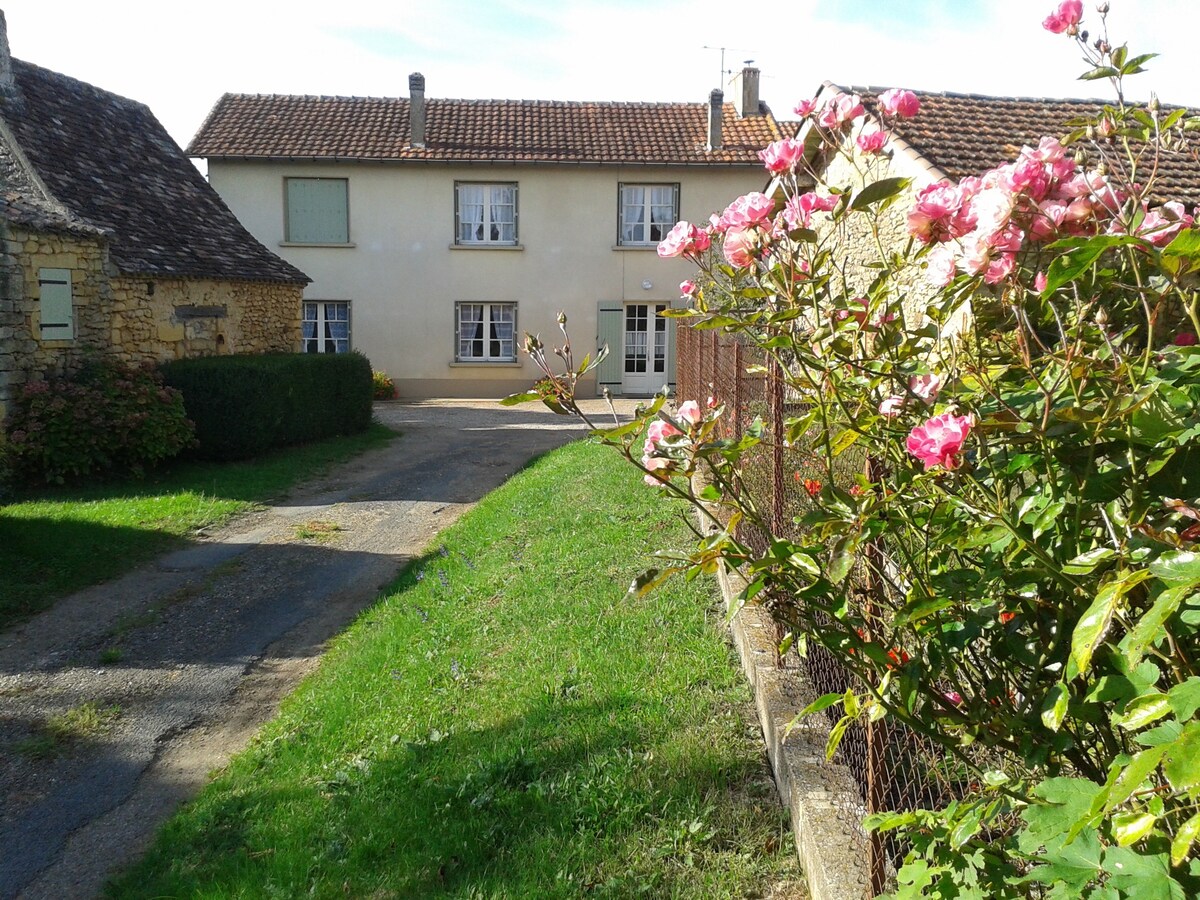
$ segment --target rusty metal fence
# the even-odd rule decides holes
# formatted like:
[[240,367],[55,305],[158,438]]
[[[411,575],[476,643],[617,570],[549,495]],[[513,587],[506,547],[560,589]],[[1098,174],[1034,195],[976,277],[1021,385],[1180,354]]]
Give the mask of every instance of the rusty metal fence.
[[[775,364],[757,357],[755,347],[717,330],[698,330],[682,326],[678,329],[677,394],[681,400],[694,399],[702,403],[710,396],[727,406],[727,436],[737,436],[758,417],[764,424],[763,439],[743,465],[744,489],[778,536],[795,540],[802,536],[794,520],[813,507],[809,491],[821,476],[803,450],[784,446],[784,422],[801,408],[793,401]],[[941,807],[958,795],[963,777],[930,742],[903,726],[888,720],[848,728],[834,759],[847,767],[856,781],[867,813]],[[846,691],[854,678],[833,653],[810,642],[803,658],[792,654],[781,663],[799,665],[818,694]],[[872,835],[868,843],[870,897],[888,889],[905,851],[891,833],[886,837]],[[868,605],[875,589],[866,573],[859,573],[856,593]],[[739,538],[756,549],[763,549],[768,535],[739,532]],[[847,476],[864,469],[864,456],[852,461],[847,453]],[[788,602],[788,598],[768,598],[768,602]]]

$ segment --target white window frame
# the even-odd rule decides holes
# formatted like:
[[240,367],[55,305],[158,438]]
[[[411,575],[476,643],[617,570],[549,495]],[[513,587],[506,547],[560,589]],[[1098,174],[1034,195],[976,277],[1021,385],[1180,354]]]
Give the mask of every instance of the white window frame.
[[[352,348],[352,315],[351,302],[347,300],[314,300],[304,299],[302,303],[302,317],[301,328],[302,352],[309,353],[349,352]],[[344,318],[332,317],[328,314],[333,310],[344,310]],[[336,335],[337,326],[345,323],[345,337]],[[307,327],[311,322],[314,326],[312,337],[307,336]],[[309,349],[309,341],[315,341],[317,345],[315,349]],[[327,348],[330,341],[334,343],[333,349]],[[310,317],[310,311],[315,314]]]
[[[455,304],[455,361],[462,363],[513,363],[517,361],[517,302],[485,303],[462,301]],[[481,348],[481,355],[475,355],[470,345],[478,343]],[[475,326],[476,334],[467,337],[465,329],[469,326]],[[508,321],[497,316],[505,311],[509,312]],[[464,319],[464,313],[469,314],[469,318]]]
[[[292,244],[342,246],[350,244],[349,178],[312,177],[293,177],[289,176],[284,178],[284,243]],[[294,212],[291,199],[291,184],[301,182],[323,182],[330,183],[339,182],[343,188],[344,202],[343,208],[344,216],[341,232],[335,240],[321,239],[310,232],[306,233],[301,229],[297,235],[296,223],[293,219]]]
[[[656,246],[679,220],[680,183],[618,183],[617,240],[619,246],[651,247]],[[655,221],[654,210],[667,207],[666,203],[656,202],[655,191],[669,190],[671,194],[669,221]],[[643,230],[643,238],[639,240],[632,237],[626,238],[627,229],[633,229],[640,226]],[[630,196],[633,191],[642,191],[640,202]],[[637,210],[640,217],[636,220],[629,217],[630,210]],[[659,232],[657,236],[652,232],[656,226]]]
[[[455,181],[455,246],[518,246],[519,203],[517,182],[489,182]],[[469,236],[464,233],[463,215],[464,211],[463,193],[466,188],[481,190],[481,202],[469,206],[482,206],[482,219],[476,224],[482,236]],[[495,204],[493,191],[498,188],[512,190],[512,222],[494,216],[494,210],[498,211],[510,204]],[[505,226],[511,226],[511,239],[503,237]],[[492,236],[494,228],[497,232],[497,237]]]
[[[75,336],[74,296],[71,270],[63,268],[38,268],[39,336],[42,341],[74,340]],[[56,320],[65,318],[65,322]]]

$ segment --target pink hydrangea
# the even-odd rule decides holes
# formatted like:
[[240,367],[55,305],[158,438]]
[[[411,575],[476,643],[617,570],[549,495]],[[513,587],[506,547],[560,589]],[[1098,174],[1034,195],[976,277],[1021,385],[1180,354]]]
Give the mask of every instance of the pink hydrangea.
[[710,245],[711,241],[707,232],[685,221],[679,221],[659,244],[657,250],[658,255],[663,258],[670,258],[688,255],[694,255],[707,249]]
[[758,153],[759,158],[763,161],[765,168],[773,174],[781,174],[794,172],[798,164],[802,161],[804,153],[804,145],[800,142],[789,138],[774,142]]
[[830,129],[838,128],[844,124],[865,115],[865,111],[860,97],[855,94],[838,93],[827,102],[818,117],[819,124]]
[[964,444],[974,425],[973,416],[957,416],[949,413],[934,417],[913,429],[907,438],[906,447],[909,453],[924,464],[926,471],[939,466],[950,470],[957,468],[961,464],[960,454]]
[[878,101],[881,109],[885,115],[902,118],[910,118],[918,113],[920,106],[920,102],[916,94],[909,90],[891,89],[879,94]]
[[1067,32],[1073,34],[1082,18],[1082,0],[1064,0],[1059,5],[1056,10],[1044,19],[1043,26],[1046,30],[1056,34]]
[[861,152],[865,154],[878,154],[882,152],[887,140],[887,136],[885,132],[879,129],[864,130],[856,139],[856,143]]

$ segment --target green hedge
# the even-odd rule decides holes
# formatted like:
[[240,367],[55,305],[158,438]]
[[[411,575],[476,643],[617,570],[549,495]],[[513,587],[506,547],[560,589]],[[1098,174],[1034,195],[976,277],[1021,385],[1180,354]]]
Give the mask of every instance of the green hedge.
[[268,449],[363,431],[370,424],[373,385],[371,364],[359,353],[341,354],[285,354],[226,356],[179,360],[161,366],[166,383],[182,392],[188,416],[196,425],[197,456],[214,459],[239,459],[255,456]]

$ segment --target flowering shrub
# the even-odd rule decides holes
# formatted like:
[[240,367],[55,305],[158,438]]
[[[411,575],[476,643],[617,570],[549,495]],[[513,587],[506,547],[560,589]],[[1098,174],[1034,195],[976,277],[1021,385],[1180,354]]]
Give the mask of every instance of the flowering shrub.
[[7,461],[17,478],[57,483],[110,470],[124,470],[140,474],[144,467],[174,456],[193,442],[193,425],[186,417],[181,392],[164,385],[160,374],[154,368],[131,368],[108,362],[94,362],[69,378],[28,382],[18,390],[7,419]]
[[373,394],[373,400],[389,400],[396,399],[398,394],[393,379],[384,372],[379,370],[372,370]]
[[[673,573],[736,566],[749,580],[742,600],[766,599],[799,648],[820,644],[840,658],[856,679],[849,691],[820,698],[805,711],[840,710],[829,753],[851,722],[889,718],[920,735],[962,771],[958,799],[942,808],[876,814],[868,826],[902,833],[910,850],[898,874],[898,895],[955,897],[1179,897],[1200,895],[1200,599],[1200,299],[1200,230],[1180,203],[1157,194],[1157,161],[1181,145],[1186,113],[1126,103],[1122,84],[1148,61],[1100,37],[1090,44],[1080,1],[1065,0],[1043,26],[1074,41],[1091,67],[1085,78],[1110,80],[1118,98],[1063,141],[1050,137],[976,178],[919,187],[892,175],[861,98],[842,93],[797,107],[820,156],[844,161],[847,180],[807,190],[807,157],[782,141],[762,153],[780,199],[749,193],[701,228],[684,222],[659,254],[693,259],[702,273],[690,281],[688,324],[737,333],[776,365],[796,402],[780,436],[813,462],[804,486],[812,500],[783,534],[744,488],[741,467],[765,436],[761,423],[730,439],[721,398],[669,411],[661,396],[630,425],[599,432],[665,493],[692,503],[714,528],[697,546],[639,582],[640,590]],[[557,377],[541,354],[545,378],[531,394],[571,412],[570,390],[588,367]],[[881,125],[920,113],[916,95],[890,90],[877,99]],[[846,260],[850,234],[874,238],[875,258]],[[878,240],[898,220],[913,239],[906,251]],[[771,536],[764,546],[744,539],[750,531]]]

